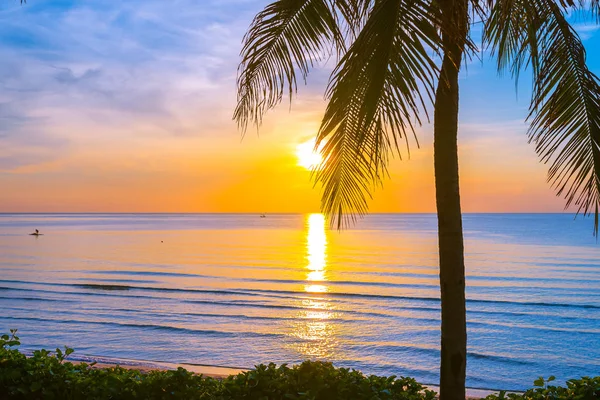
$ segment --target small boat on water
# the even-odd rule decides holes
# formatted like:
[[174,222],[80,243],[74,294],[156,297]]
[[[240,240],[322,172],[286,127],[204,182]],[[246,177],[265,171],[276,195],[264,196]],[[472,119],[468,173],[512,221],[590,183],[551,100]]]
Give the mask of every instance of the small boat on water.
[[266,218],[266,215],[265,214],[261,214],[260,217],[261,218]]
[[39,230],[37,229],[35,229],[35,232],[28,234],[34,236],[40,236],[44,234],[39,233]]

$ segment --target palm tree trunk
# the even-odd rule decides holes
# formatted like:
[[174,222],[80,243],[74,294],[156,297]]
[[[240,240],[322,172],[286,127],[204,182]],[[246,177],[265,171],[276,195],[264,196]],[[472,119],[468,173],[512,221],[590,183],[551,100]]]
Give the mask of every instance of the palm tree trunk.
[[465,275],[463,235],[459,186],[457,137],[458,133],[459,91],[458,77],[466,39],[468,18],[466,0],[447,1],[444,18],[446,25],[443,29],[444,56],[436,94],[434,121],[434,157],[439,249],[441,300],[441,345],[440,400],[465,400],[466,349],[467,337],[466,326]]

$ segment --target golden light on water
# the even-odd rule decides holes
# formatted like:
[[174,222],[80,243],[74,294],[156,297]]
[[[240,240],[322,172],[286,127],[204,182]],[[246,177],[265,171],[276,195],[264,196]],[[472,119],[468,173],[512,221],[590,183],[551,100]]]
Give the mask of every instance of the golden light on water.
[[318,167],[322,162],[322,157],[319,151],[315,151],[315,140],[313,139],[306,142],[300,144],[296,146],[296,156],[298,160],[298,165],[310,170]]
[[[302,311],[299,311],[294,320],[291,335],[299,339],[294,345],[295,350],[304,357],[313,358],[328,358],[333,356],[338,345],[336,332],[338,327],[333,319],[335,315],[335,307],[328,299],[321,297],[302,298],[301,305]],[[322,214],[312,214],[307,217],[306,250],[307,269],[306,282],[304,288],[305,292],[316,294],[321,293],[326,294],[329,290],[326,273],[327,265],[327,255],[328,245],[325,225],[326,221]]]
[[312,293],[324,293],[328,291],[328,286],[317,283],[326,281],[325,273],[326,263],[327,239],[325,229],[325,217],[321,214],[312,214],[308,216],[307,224],[308,228],[307,233],[307,257],[308,263],[307,267],[308,271],[306,280],[310,283],[305,284],[305,291]]
[[333,356],[337,345],[336,335],[337,327],[331,320],[334,316],[331,305],[328,301],[311,299],[304,299],[301,304],[306,309],[298,313],[296,320],[294,322],[294,327],[292,335],[301,340],[295,344],[296,350],[304,356],[312,359],[317,358],[328,358]]
[[311,293],[323,293],[327,292],[327,287],[323,285],[306,285],[305,287],[305,291]]

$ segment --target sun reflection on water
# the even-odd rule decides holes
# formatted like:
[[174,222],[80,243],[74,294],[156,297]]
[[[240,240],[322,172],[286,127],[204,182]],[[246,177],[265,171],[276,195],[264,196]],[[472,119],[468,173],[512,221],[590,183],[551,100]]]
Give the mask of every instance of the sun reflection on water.
[[[336,332],[338,328],[334,321],[336,315],[334,305],[326,298],[320,297],[308,298],[300,298],[302,311],[298,312],[294,321],[291,335],[298,339],[293,345],[296,351],[306,358],[317,359],[332,357],[337,344]],[[306,257],[308,262],[306,266],[307,272],[304,291],[312,294],[327,293],[330,288],[326,285],[327,279],[326,273],[327,261],[327,239],[325,227],[325,217],[321,214],[312,214],[307,217]]]
[[323,359],[333,357],[337,344],[337,337],[336,333],[338,328],[332,320],[335,316],[332,305],[328,301],[321,299],[302,299],[302,306],[306,309],[299,312],[293,324],[292,336],[298,339],[293,346],[296,351],[304,358],[315,359]]
[[325,229],[325,217],[321,214],[312,214],[308,216],[307,225],[308,225],[307,240],[307,257],[308,263],[307,268],[309,271],[306,280],[311,283],[305,284],[305,291],[312,293],[324,293],[328,291],[328,286],[314,282],[322,282],[326,281],[325,272],[326,262],[327,240]]

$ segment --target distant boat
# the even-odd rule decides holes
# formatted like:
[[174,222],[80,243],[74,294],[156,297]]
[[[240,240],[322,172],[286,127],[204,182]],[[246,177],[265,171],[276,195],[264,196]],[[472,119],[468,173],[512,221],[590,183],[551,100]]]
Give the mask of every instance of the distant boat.
[[28,234],[31,235],[36,236],[40,236],[44,234],[39,233],[39,230],[37,229],[35,229],[35,232]]
[[261,218],[266,218],[266,215],[265,214],[261,214],[260,217]]

